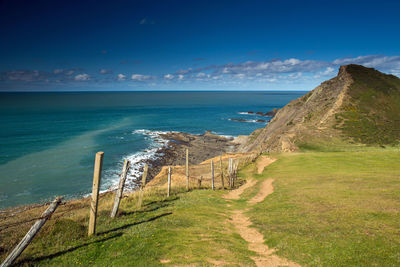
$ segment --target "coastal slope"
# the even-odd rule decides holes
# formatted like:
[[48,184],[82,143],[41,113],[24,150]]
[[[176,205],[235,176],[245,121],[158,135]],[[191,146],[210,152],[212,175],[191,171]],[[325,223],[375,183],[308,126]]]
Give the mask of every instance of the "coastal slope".
[[300,146],[305,146],[315,142],[330,143],[341,142],[374,145],[396,145],[400,139],[399,123],[400,119],[400,79],[395,76],[384,74],[374,69],[352,64],[339,67],[339,71],[337,76],[323,83],[305,95],[291,102],[281,109],[265,128],[257,130],[251,134],[245,143],[240,146],[239,151],[280,152],[298,151]]

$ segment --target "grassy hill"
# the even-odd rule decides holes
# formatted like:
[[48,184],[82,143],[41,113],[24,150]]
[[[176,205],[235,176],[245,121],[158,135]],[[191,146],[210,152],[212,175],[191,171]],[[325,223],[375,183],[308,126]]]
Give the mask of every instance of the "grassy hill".
[[[277,249],[276,254],[303,265],[318,266],[395,266],[400,264],[400,241],[398,216],[400,211],[400,182],[398,178],[400,171],[400,154],[398,150],[378,149],[374,151],[351,152],[273,154],[278,160],[266,168],[263,173],[257,175],[255,162],[243,167],[240,172],[241,180],[252,179],[258,182],[246,190],[237,201],[222,198],[228,191],[204,189],[186,193],[178,187],[172,197],[167,198],[164,191],[154,191],[146,196],[144,206],[138,210],[135,197],[124,198],[121,207],[121,216],[113,220],[108,217],[112,199],[110,194],[103,197],[100,203],[101,209],[98,224],[98,236],[86,237],[87,225],[87,204],[70,216],[63,216],[49,222],[30,246],[22,255],[18,263],[22,265],[59,266],[122,266],[126,265],[143,266],[183,266],[187,265],[204,266],[226,265],[231,266],[254,266],[255,253],[248,249],[249,244],[237,233],[232,216],[234,210],[243,210],[253,223],[253,227],[262,233],[268,246]],[[246,202],[258,193],[264,180],[273,178],[274,192],[263,201],[251,206]]]
[[342,130],[344,135],[350,137],[356,142],[367,144],[390,145],[395,145],[399,143],[400,137],[400,79],[392,75],[387,75],[375,70],[356,65],[348,65],[347,72],[351,75],[353,82],[348,91],[350,97],[343,106],[341,111],[336,114],[336,123],[335,127]]
[[319,86],[305,95],[293,101],[280,110],[269,124],[263,129],[253,133],[246,144],[240,148],[244,151],[251,151],[255,150],[267,152],[297,151],[303,147],[315,147],[320,150],[327,145],[331,147],[336,144],[339,151],[341,146],[358,145],[378,146],[387,145],[397,145],[400,140],[400,79],[392,75],[386,75],[376,70],[358,65],[347,65],[340,68],[338,75],[330,80],[324,82]]

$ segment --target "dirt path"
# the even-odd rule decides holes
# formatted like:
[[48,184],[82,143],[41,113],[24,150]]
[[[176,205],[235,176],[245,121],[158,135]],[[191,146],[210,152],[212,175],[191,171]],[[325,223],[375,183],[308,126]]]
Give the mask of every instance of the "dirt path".
[[271,179],[266,179],[268,180],[263,181],[261,185],[260,191],[257,193],[258,194],[248,201],[249,204],[254,204],[258,203],[262,201],[269,195],[273,193],[274,189],[272,183],[275,180]]
[[251,187],[255,185],[256,183],[256,181],[251,179],[249,179],[245,184],[236,189],[229,192],[228,194],[224,195],[224,198],[227,199],[232,199],[236,200],[240,198],[240,196],[246,189]]
[[[243,213],[247,210],[235,210],[232,215],[232,221],[241,237],[249,243],[248,249],[257,253],[259,256],[252,257],[257,267],[287,266],[296,267],[300,265],[280,257],[274,254],[275,249],[271,249],[266,245],[264,243],[264,236],[256,229],[250,226],[252,225],[250,219]],[[257,195],[248,201],[249,204],[255,204],[261,202],[269,195],[273,193],[273,187],[272,185],[273,179],[268,179],[262,182],[260,190]],[[237,189],[232,191],[225,196],[226,199],[239,199],[241,194],[247,189],[255,185],[256,181],[250,179],[247,183]],[[276,160],[261,156],[265,158],[258,161],[257,166],[257,172],[261,174],[265,167]]]
[[256,163],[257,171],[258,174],[261,174],[265,168],[266,167],[272,163],[276,161],[276,159],[267,157],[262,155],[263,156],[260,156]]
[[252,258],[258,267],[276,266],[291,266],[295,267],[300,266],[299,264],[292,262],[273,254],[277,250],[271,249],[266,245],[264,243],[264,239],[263,235],[254,228],[250,227],[252,224],[249,218],[243,214],[243,210],[236,210],[233,214],[232,219],[241,237],[249,243],[248,249],[255,252],[260,256],[252,257]]

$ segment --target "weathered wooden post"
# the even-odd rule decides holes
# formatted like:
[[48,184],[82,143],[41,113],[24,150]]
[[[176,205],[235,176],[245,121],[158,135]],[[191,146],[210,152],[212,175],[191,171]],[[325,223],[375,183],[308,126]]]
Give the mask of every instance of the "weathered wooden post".
[[224,186],[224,182],[223,169],[222,160],[222,156],[220,156],[220,165],[221,179],[222,188],[223,190],[225,189]]
[[186,188],[188,192],[189,189],[189,150],[190,149],[186,148],[186,167],[185,165],[186,169]]
[[39,231],[41,228],[54,212],[63,199],[59,196],[53,201],[47,209],[43,212],[41,216],[30,229],[23,238],[8,256],[3,262],[0,266],[3,267],[7,267],[12,265],[13,263],[25,249],[30,243],[35,236]]
[[122,199],[123,191],[125,183],[130,166],[130,162],[129,161],[125,159],[121,175],[120,174],[120,179],[119,184],[115,197],[113,207],[111,212],[110,217],[113,218],[117,215],[121,199]]
[[233,168],[233,185],[234,187],[237,181],[237,171],[239,163],[239,159],[237,159],[234,161]]
[[139,194],[139,198],[137,206],[138,209],[140,209],[142,204],[143,198],[144,190],[146,183],[147,176],[148,172],[148,164],[145,164],[142,177],[142,182],[139,190],[140,190]]
[[203,178],[201,175],[199,180],[198,178],[198,187],[201,188],[202,178]]
[[168,170],[168,186],[167,197],[169,197],[171,192],[171,167],[169,167]]
[[97,211],[98,203],[99,189],[101,178],[101,174],[102,166],[103,162],[104,152],[97,152],[96,155],[95,159],[94,174],[93,179],[92,194],[91,199],[90,216],[89,223],[88,236],[95,234]]
[[213,160],[211,160],[211,176],[212,190],[216,189],[215,188],[214,183],[214,169]]
[[228,168],[229,180],[229,185],[231,189],[233,187],[232,182],[232,158],[229,158]]

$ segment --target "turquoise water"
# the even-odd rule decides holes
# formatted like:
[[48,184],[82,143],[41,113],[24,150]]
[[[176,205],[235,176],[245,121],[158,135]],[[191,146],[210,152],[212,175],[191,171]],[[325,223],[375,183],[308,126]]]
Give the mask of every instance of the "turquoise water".
[[[165,144],[158,136],[159,131],[181,131],[197,134],[210,130],[217,134],[234,136],[251,133],[255,129],[264,127],[265,123],[229,121],[230,118],[258,119],[263,117],[239,113],[249,111],[261,111],[266,112],[274,108],[279,108],[306,92],[88,92],[77,93],[0,93],[0,208],[24,204],[46,201],[57,195],[63,195],[68,198],[82,196],[90,193],[91,188],[94,156],[97,151],[105,151],[101,190],[106,190],[116,184],[123,159],[128,158],[135,163],[145,158],[153,157],[156,150]],[[135,179],[139,174],[139,162],[133,168],[128,179]]]

